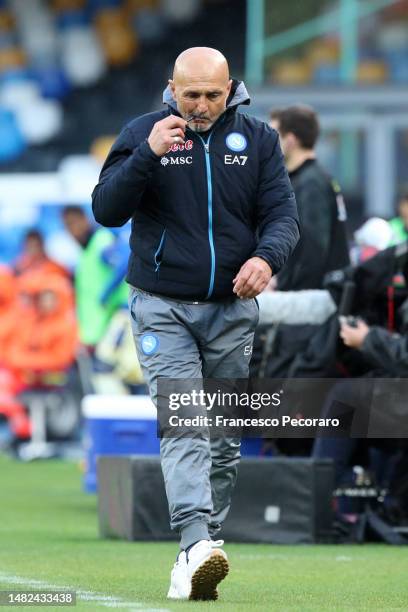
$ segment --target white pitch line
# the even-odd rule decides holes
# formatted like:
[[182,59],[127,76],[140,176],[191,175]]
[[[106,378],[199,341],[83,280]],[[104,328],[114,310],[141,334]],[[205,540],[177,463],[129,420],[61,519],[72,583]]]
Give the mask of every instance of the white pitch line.
[[131,612],[172,612],[166,608],[150,608],[144,603],[137,601],[127,601],[120,597],[111,596],[91,591],[78,588],[74,586],[58,585],[40,580],[27,578],[0,572],[0,582],[10,585],[16,585],[32,587],[39,589],[45,589],[67,591],[71,591],[76,593],[77,599],[85,601],[96,602],[105,607],[110,608],[126,608]]

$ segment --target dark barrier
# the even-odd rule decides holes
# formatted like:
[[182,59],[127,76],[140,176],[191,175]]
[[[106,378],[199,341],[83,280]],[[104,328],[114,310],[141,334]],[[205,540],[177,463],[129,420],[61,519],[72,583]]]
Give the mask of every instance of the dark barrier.
[[[233,496],[231,510],[220,535],[227,541],[290,544],[324,542],[329,540],[332,521],[332,494],[334,487],[334,472],[330,461],[280,457],[272,459],[245,458],[241,461],[237,483]],[[101,537],[134,540],[176,540],[178,536],[170,531],[168,510],[159,458],[148,456],[126,457],[104,456],[98,459],[99,505],[99,525]]]

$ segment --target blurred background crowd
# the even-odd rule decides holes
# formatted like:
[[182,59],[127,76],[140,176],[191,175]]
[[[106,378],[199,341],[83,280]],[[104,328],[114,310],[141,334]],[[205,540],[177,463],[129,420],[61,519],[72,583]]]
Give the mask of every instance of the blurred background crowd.
[[[46,424],[48,438],[69,439],[81,436],[80,399],[86,393],[144,393],[143,378],[134,353],[127,311],[127,287],[124,281],[128,250],[128,227],[112,230],[96,226],[91,216],[90,196],[111,145],[126,120],[161,107],[162,94],[177,54],[189,46],[208,45],[220,49],[229,60],[232,75],[245,81],[252,98],[250,113],[269,122],[271,109],[306,102],[317,111],[322,131],[315,151],[326,170],[340,182],[347,207],[346,227],[351,265],[341,279],[352,279],[365,300],[356,301],[351,313],[369,318],[389,331],[403,333],[407,320],[398,310],[406,298],[406,260],[399,246],[408,240],[408,120],[405,109],[408,98],[408,2],[404,0],[314,0],[290,2],[259,0],[0,0],[0,412],[8,430],[2,433],[4,445],[30,439],[33,423],[27,405],[37,393],[61,403]],[[310,328],[306,335],[284,327],[281,338],[297,338],[282,361],[276,334],[277,324],[260,326],[254,358],[253,375],[283,377],[294,374],[293,363],[311,339]],[[380,251],[387,253],[382,274],[375,282],[375,292],[365,286],[366,263]],[[283,444],[278,452],[308,454],[311,446]],[[301,289],[330,289],[335,296],[338,279]],[[366,370],[336,370],[334,376],[357,376]],[[284,290],[300,289],[289,285]]]

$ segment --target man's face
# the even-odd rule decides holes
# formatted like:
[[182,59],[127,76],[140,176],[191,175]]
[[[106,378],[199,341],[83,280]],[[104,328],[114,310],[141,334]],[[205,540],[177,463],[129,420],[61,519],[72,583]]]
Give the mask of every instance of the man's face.
[[174,100],[177,102],[177,107],[181,115],[185,120],[189,120],[193,116],[193,120],[189,122],[189,127],[196,132],[208,131],[225,110],[227,99],[231,89],[232,81],[225,79],[225,74],[218,74],[216,70],[207,74],[190,74],[184,73],[173,80],[169,81],[172,91]]
[[25,248],[26,253],[34,258],[39,257],[43,257],[45,254],[44,247],[42,241],[38,238],[34,236],[31,236],[26,239]]
[[280,145],[284,156],[287,161],[293,148],[293,135],[289,133],[284,135],[280,130],[280,122],[273,118],[270,122],[270,126],[278,132],[279,136]]
[[79,214],[73,213],[68,213],[63,216],[63,221],[66,228],[73,238],[79,242],[86,236],[89,231],[89,225],[88,221],[86,217]]
[[37,303],[38,311],[42,314],[46,315],[54,312],[56,309],[58,303],[58,299],[56,295],[53,291],[47,290],[39,293]]

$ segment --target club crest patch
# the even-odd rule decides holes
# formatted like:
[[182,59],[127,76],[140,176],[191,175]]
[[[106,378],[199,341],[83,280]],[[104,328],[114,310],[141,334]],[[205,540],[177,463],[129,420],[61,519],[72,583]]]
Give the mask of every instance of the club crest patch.
[[235,152],[241,152],[247,148],[247,141],[244,135],[238,132],[233,132],[228,134],[226,138],[226,144],[229,149]]
[[157,336],[148,332],[141,337],[141,349],[145,355],[150,355],[154,354],[157,350],[159,346],[159,340]]

